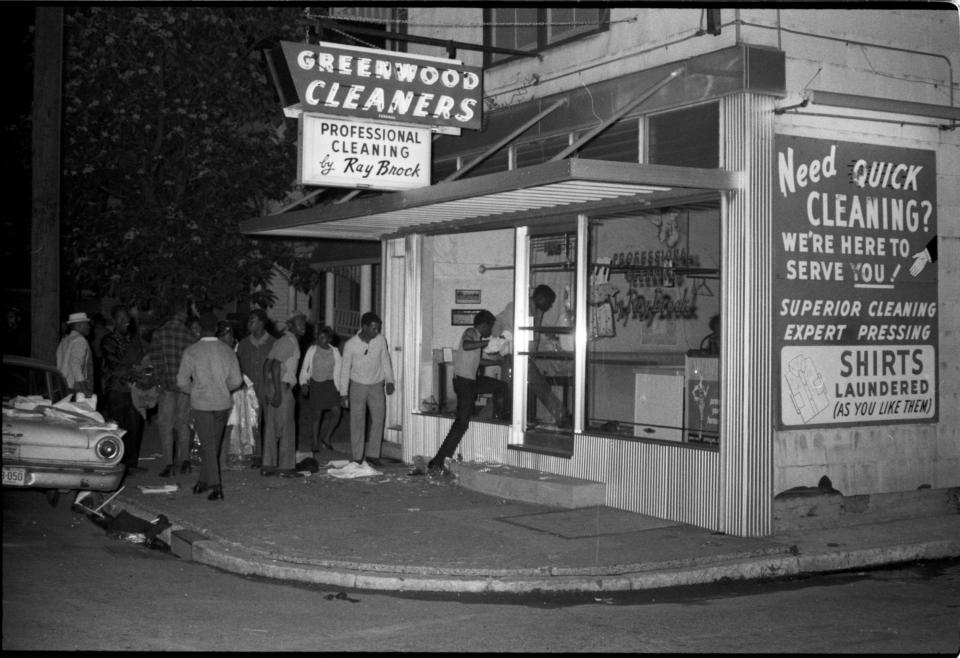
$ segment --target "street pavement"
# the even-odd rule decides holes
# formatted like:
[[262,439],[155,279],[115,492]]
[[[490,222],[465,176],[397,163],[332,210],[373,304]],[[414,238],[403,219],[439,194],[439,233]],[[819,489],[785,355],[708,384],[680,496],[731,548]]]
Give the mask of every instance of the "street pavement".
[[[455,464],[453,477],[410,476],[411,466],[384,459],[375,476],[344,480],[331,476],[327,468],[299,478],[266,476],[251,467],[223,471],[224,500],[212,501],[191,492],[199,471],[164,480],[155,423],[148,423],[139,464],[148,470],[128,476],[120,493],[104,509],[116,513],[121,509],[150,522],[163,514],[173,525],[159,536],[181,557],[239,574],[354,589],[438,592],[630,591],[740,579],[778,578],[960,556],[960,513],[825,529],[804,529],[762,538],[742,538],[606,507],[563,509],[498,498],[459,487]],[[323,450],[320,463],[350,458],[345,418],[334,439],[334,451]],[[147,493],[140,488],[178,484],[174,493]]]

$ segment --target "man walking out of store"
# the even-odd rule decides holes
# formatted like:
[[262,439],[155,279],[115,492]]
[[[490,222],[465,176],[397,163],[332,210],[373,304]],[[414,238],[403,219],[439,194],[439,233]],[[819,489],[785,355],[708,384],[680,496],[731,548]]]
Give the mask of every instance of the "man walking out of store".
[[[386,412],[386,396],[394,393],[394,375],[386,341],[381,334],[382,322],[378,315],[367,311],[361,318],[361,330],[346,342],[343,352],[339,390],[341,394],[341,405],[349,408],[352,457],[358,465],[365,460],[372,466],[378,466],[383,436]],[[369,431],[365,432],[366,426],[366,415],[369,408],[371,418]],[[364,436],[368,435],[366,450]]]
[[268,401],[265,412],[265,427],[263,445],[261,475],[275,474],[277,468],[289,471],[294,469],[296,458],[295,400],[292,389],[297,383],[298,364],[300,357],[299,339],[306,333],[307,323],[304,314],[296,313],[287,320],[287,330],[272,346],[265,364],[265,384]]
[[[457,400],[456,418],[440,448],[428,465],[428,470],[432,473],[438,473],[445,470],[445,459],[453,456],[469,425],[472,416],[477,395],[483,393],[493,393],[494,418],[499,418],[503,408],[503,401],[508,387],[506,382],[477,373],[483,361],[482,354],[488,342],[496,318],[490,311],[483,309],[474,316],[473,326],[465,330],[461,338],[458,350],[454,354],[454,368],[453,385]],[[500,362],[491,360],[491,364]]]

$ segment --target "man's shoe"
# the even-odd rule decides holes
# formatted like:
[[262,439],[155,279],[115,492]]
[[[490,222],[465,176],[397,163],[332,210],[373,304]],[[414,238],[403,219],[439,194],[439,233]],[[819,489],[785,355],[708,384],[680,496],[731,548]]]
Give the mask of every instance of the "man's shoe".
[[180,474],[188,474],[192,472],[192,466],[190,460],[186,460],[181,463],[180,470]]
[[197,482],[193,488],[193,494],[201,494],[207,491],[212,487],[203,482]]
[[374,467],[380,467],[383,465],[382,464],[378,458],[368,457],[367,456],[366,461],[367,463]]
[[173,464],[169,464],[159,473],[159,477],[165,478],[172,477],[175,473],[175,469]]
[[222,487],[221,485],[216,485],[212,487],[212,490],[207,499],[213,501],[218,500],[223,500],[224,498]]

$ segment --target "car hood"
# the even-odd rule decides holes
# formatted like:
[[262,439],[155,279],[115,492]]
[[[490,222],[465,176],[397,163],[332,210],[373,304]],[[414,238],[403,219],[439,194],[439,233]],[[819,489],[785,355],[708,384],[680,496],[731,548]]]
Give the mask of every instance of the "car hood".
[[3,441],[14,440],[22,440],[26,438],[29,442],[42,445],[71,445],[84,446],[93,445],[101,436],[108,435],[119,436],[118,432],[105,429],[94,425],[86,426],[78,422],[39,416],[35,418],[3,418]]

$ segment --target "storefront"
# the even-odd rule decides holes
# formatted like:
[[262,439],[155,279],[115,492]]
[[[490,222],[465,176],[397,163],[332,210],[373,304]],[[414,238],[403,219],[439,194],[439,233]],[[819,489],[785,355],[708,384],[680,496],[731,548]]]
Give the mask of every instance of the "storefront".
[[[401,388],[388,409],[387,440],[398,444],[404,461],[435,453],[453,421],[449,361],[460,335],[480,308],[499,315],[501,328],[489,357],[502,359],[486,373],[510,381],[509,419],[494,419],[489,400],[482,398],[460,449],[463,460],[496,462],[605,483],[607,505],[738,535],[770,534],[775,494],[795,486],[816,484],[815,467],[804,470],[805,430],[820,428],[820,443],[846,421],[836,412],[846,402],[887,407],[860,417],[855,426],[892,424],[925,434],[938,422],[937,333],[935,268],[912,284],[928,315],[901,303],[914,295],[870,288],[868,295],[892,317],[884,325],[907,326],[908,340],[879,336],[866,315],[841,322],[864,287],[848,288],[842,273],[855,266],[859,284],[885,284],[875,278],[923,248],[936,233],[936,162],[921,152],[908,153],[894,179],[901,185],[885,210],[864,210],[861,226],[840,226],[836,203],[857,176],[828,177],[831,136],[825,147],[774,110],[784,96],[783,52],[739,46],[603,82],[584,92],[592,97],[606,94],[613,106],[627,107],[618,125],[646,122],[648,139],[707,128],[716,146],[711,166],[613,161],[544,147],[555,135],[541,126],[578,114],[584,89],[543,100],[525,109],[525,118],[540,123],[542,159],[527,165],[518,157],[511,170],[243,222],[243,232],[261,235],[369,238],[383,243],[384,325]],[[808,357],[824,360],[823,371],[847,377],[851,392],[827,395],[824,381],[802,380],[818,405],[831,405],[830,419],[803,417],[790,382],[800,382],[795,366]],[[896,391],[877,392],[877,373],[855,368],[858,349],[869,360],[897,359]],[[475,139],[517,141],[516,158],[524,139],[517,116],[506,112]],[[547,309],[530,298],[545,285],[554,293]],[[894,161],[898,153],[882,149],[864,162]],[[576,138],[587,131],[580,123],[560,128]],[[793,201],[779,193],[786,184],[802,193]],[[861,481],[862,491],[887,491],[875,481]],[[891,343],[912,345],[901,359]],[[910,171],[923,190],[906,189]],[[554,103],[574,109],[543,115]],[[823,204],[810,211],[815,187]],[[785,172],[787,147],[797,158]],[[819,300],[818,314],[831,320],[809,321]],[[649,126],[660,117],[665,128],[658,133]],[[844,158],[861,151],[840,146]],[[942,465],[934,447],[928,458]],[[942,476],[932,486],[949,486]]]

